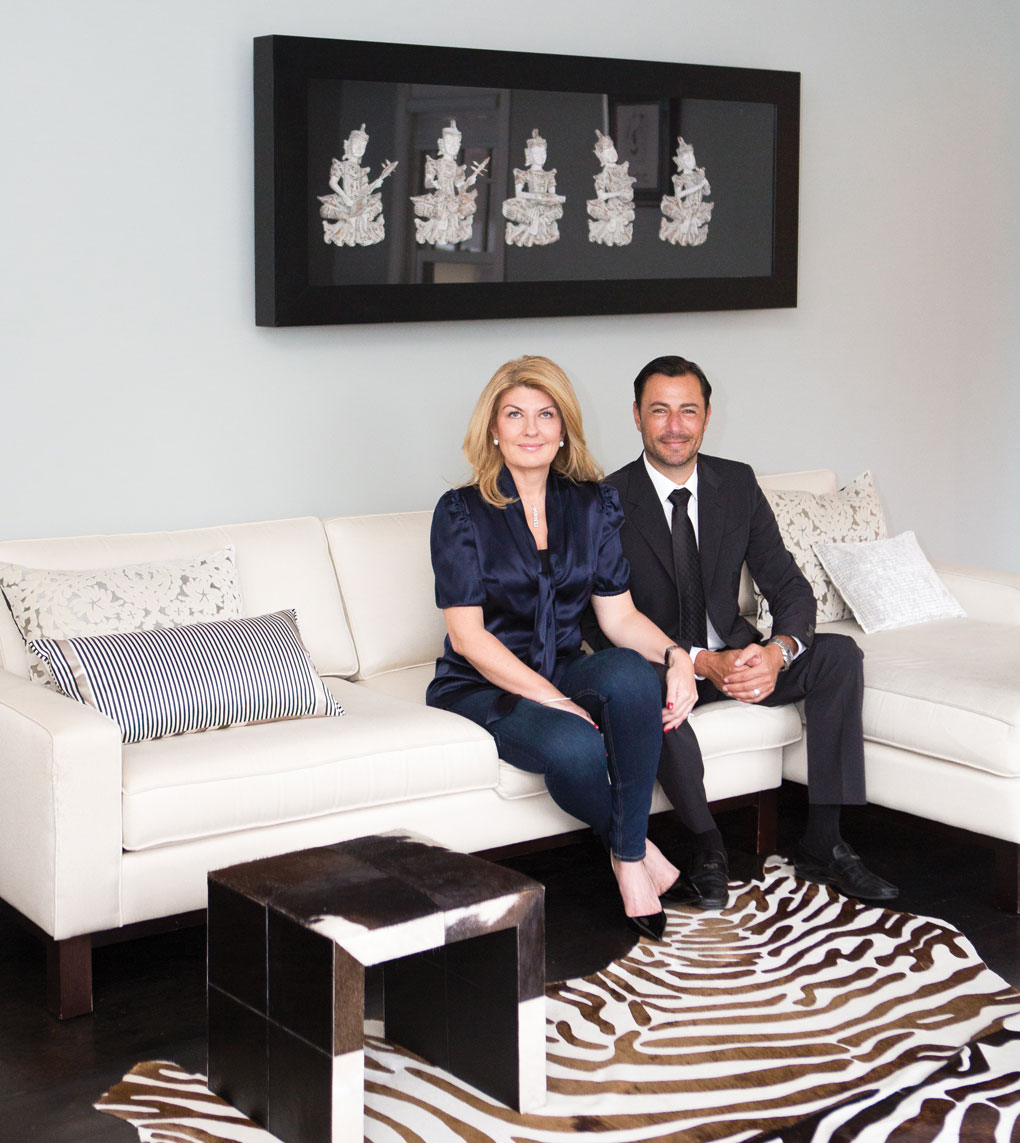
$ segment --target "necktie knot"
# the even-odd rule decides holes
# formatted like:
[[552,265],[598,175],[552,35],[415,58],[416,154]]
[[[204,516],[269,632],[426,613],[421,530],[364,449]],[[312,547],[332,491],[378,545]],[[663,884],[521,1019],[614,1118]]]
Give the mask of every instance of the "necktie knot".
[[691,496],[691,492],[687,487],[673,489],[668,498],[675,508],[686,510]]

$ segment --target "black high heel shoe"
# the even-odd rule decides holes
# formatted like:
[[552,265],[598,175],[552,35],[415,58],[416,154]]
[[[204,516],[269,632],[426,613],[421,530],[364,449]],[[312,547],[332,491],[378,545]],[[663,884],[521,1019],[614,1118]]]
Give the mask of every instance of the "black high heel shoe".
[[701,901],[702,895],[697,887],[685,872],[680,872],[673,884],[660,894],[660,901],[671,904],[686,905],[696,904]]
[[[661,909],[658,913],[633,916],[625,915],[628,926],[643,936],[657,942],[662,941],[667,921],[665,912]],[[615,876],[617,867],[616,859],[610,852],[610,860]]]
[[665,912],[661,910],[655,914],[635,916],[625,916],[628,926],[638,932],[639,935],[661,943],[665,931],[667,920]]

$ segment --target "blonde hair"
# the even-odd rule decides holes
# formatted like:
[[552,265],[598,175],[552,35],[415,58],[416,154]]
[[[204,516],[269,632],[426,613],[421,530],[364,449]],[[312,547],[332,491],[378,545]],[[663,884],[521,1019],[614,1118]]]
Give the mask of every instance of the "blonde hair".
[[585,441],[580,407],[575,393],[564,371],[550,359],[540,356],[524,356],[501,365],[481,394],[470,419],[463,443],[463,453],[471,466],[473,475],[469,483],[477,486],[483,499],[494,506],[504,508],[514,501],[501,493],[497,481],[504,462],[502,453],[493,443],[492,433],[501,399],[511,389],[522,386],[544,392],[556,405],[563,423],[564,441],[552,463],[552,468],[574,482],[601,479],[603,473],[589,451]]

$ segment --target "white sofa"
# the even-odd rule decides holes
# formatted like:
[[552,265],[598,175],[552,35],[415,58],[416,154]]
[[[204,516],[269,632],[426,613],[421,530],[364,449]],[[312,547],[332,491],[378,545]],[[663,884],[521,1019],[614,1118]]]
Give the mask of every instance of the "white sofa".
[[[7,609],[0,607],[0,895],[47,942],[49,1007],[62,1018],[91,1010],[91,947],[205,909],[207,871],[238,862],[396,828],[413,829],[461,851],[491,850],[584,828],[552,803],[541,780],[499,762],[491,735],[467,720],[424,705],[424,692],[442,643],[443,623],[434,603],[428,539],[431,512],[360,517],[304,518],[166,533],[1,542],[0,562],[47,569],[107,568],[197,555],[234,545],[245,615],[295,608],[307,650],[346,712],[344,718],[319,718],[236,727],[124,745],[114,721],[30,680],[22,637]],[[781,781],[782,749],[801,734],[794,710],[757,710],[728,703],[699,715],[698,727],[710,762],[709,795],[716,801],[773,792],[762,800],[761,844],[767,847],[775,792]],[[655,808],[669,808],[660,791]]]
[[[443,623],[434,603],[428,543],[431,512],[412,512],[360,517],[304,518],[166,533],[0,542],[0,561],[45,568],[99,568],[195,555],[233,544],[246,615],[295,607],[307,648],[347,715],[232,728],[124,745],[113,721],[29,680],[22,640],[10,615],[0,607],[0,894],[45,939],[49,954],[49,1006],[61,1017],[90,1011],[92,945],[192,916],[205,907],[207,871],[241,861],[394,828],[414,829],[462,851],[490,851],[582,828],[553,804],[540,780],[500,762],[488,733],[456,715],[425,707],[422,698],[442,641]],[[1020,840],[1020,576],[944,567],[941,573],[969,617],[865,637],[852,621],[820,627],[852,633],[864,649],[866,760],[870,801],[1000,839],[1007,902],[1015,910]],[[758,852],[774,845],[775,792],[784,777],[805,781],[805,744],[797,708],[750,707],[726,700],[691,716],[706,757],[706,788],[713,803],[749,800],[758,805]],[[834,492],[836,475],[826,470],[760,478],[764,486]],[[744,610],[753,611],[750,581],[744,577]],[[652,809],[669,808],[659,790]]]
[[[1020,574],[935,562],[937,574],[966,611],[966,617],[912,625],[867,635],[853,619],[818,625],[817,630],[840,632],[852,636],[864,652],[865,685],[863,714],[868,802],[981,835],[994,841],[998,867],[996,897],[1001,908],[1020,914]],[[805,489],[822,495],[837,492],[836,474],[829,470],[758,478],[764,488]],[[783,778],[807,784],[807,739],[803,736],[784,749]]]

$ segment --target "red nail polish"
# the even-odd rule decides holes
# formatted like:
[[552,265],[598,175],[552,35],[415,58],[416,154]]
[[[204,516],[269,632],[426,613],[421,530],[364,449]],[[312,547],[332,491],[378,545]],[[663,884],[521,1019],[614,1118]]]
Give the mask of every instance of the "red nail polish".
[[667,703],[667,708],[668,710],[672,710],[674,705],[670,702]]

